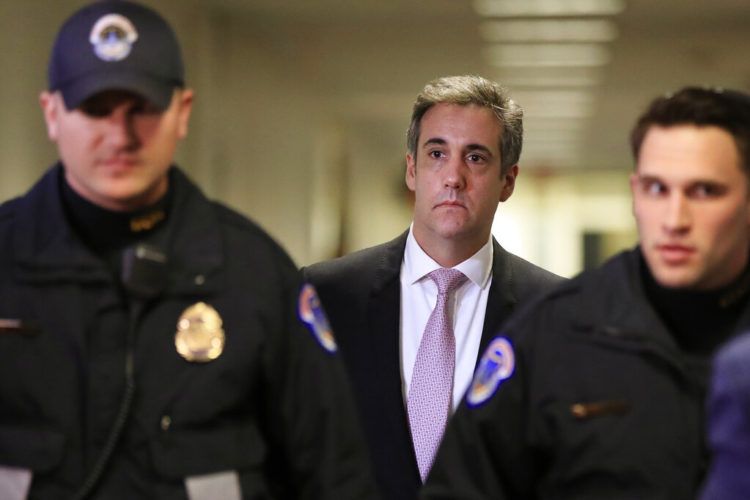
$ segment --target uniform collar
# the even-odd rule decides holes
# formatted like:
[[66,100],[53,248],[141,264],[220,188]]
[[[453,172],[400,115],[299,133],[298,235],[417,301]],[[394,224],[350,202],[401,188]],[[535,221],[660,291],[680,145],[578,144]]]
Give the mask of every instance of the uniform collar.
[[[83,244],[73,230],[63,210],[59,186],[63,173],[62,166],[59,162],[47,172],[18,203],[14,221],[14,256],[19,279],[38,282],[68,281],[84,282],[112,280],[105,263]],[[217,271],[222,267],[224,254],[219,222],[216,210],[195,185],[175,166],[170,171],[170,189],[174,189],[173,210],[176,215],[168,219],[165,237],[170,270],[170,288],[178,292],[205,292],[219,286],[217,282]]]
[[14,221],[13,242],[15,266],[20,278],[35,281],[54,281],[76,276],[81,281],[109,279],[107,271],[100,260],[81,241],[72,228],[64,212],[60,190],[63,173],[62,165],[58,163],[47,172],[31,189],[27,194],[19,199]]

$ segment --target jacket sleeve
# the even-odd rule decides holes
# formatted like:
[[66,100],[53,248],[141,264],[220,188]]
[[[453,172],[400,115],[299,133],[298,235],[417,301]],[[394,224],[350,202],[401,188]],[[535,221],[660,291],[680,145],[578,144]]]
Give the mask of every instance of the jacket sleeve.
[[285,464],[282,474],[288,474],[292,477],[283,477],[281,482],[287,485],[290,497],[304,499],[350,499],[355,500],[376,498],[376,490],[363,436],[356,415],[350,387],[331,330],[315,292],[311,285],[302,285],[300,274],[295,270],[287,273],[282,300],[284,315],[282,331],[278,332],[271,341],[264,362],[268,385],[266,400],[268,427],[281,449],[271,451]]

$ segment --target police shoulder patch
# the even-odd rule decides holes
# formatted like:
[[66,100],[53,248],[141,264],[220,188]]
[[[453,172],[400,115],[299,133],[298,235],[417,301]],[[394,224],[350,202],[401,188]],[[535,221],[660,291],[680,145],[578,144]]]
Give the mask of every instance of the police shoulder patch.
[[510,341],[506,337],[498,336],[491,341],[481,358],[466,397],[468,406],[473,407],[481,405],[493,396],[503,380],[507,379],[512,376],[515,366],[515,355]]
[[337,345],[331,328],[315,289],[313,285],[309,284],[305,284],[301,289],[299,297],[298,313],[301,320],[308,327],[319,344],[328,352],[333,353],[337,351]]

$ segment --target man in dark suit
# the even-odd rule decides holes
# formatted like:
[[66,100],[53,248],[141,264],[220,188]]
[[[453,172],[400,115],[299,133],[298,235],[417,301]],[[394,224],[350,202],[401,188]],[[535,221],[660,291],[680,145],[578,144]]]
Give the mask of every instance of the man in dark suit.
[[[522,111],[499,85],[476,76],[444,77],[428,83],[416,100],[407,137],[406,184],[415,194],[413,222],[409,230],[391,241],[332,261],[315,264],[305,270],[307,279],[316,286],[333,328],[352,381],[371,450],[376,475],[385,499],[414,499],[431,466],[446,421],[468,386],[480,351],[514,309],[555,284],[560,278],[504,250],[490,235],[497,203],[506,201],[514,190],[522,141]],[[453,284],[444,290],[442,284],[449,281]]]

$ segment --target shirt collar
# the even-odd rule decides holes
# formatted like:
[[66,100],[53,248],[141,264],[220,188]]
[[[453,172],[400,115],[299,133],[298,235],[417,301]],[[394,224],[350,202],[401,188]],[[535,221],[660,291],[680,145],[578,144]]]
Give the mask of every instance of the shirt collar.
[[[442,267],[427,254],[423,250],[414,238],[412,228],[410,228],[405,247],[402,273],[408,283],[413,284],[423,279],[431,272]],[[473,255],[464,261],[453,267],[464,274],[476,285],[483,289],[488,284],[493,262],[493,254],[492,235],[490,235],[487,242]]]

